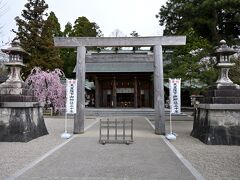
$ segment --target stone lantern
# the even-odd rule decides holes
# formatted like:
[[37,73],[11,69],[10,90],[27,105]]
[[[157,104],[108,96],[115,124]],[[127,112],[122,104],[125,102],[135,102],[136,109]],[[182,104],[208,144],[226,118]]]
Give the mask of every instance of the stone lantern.
[[28,54],[16,43],[12,43],[12,46],[6,49],[1,50],[9,55],[9,61],[5,65],[9,68],[10,72],[9,77],[4,83],[0,84],[0,141],[26,142],[40,136],[48,134],[43,117],[43,111],[42,109],[43,105],[37,101],[37,98],[33,96],[33,92],[26,83],[22,80],[21,75],[21,70],[24,65],[23,62],[23,57]]
[[218,79],[216,82],[217,88],[219,88],[221,86],[232,86],[239,87],[239,86],[235,84],[229,79],[228,74],[230,68],[235,65],[235,63],[231,63],[230,58],[230,56],[236,53],[236,51],[232,48],[231,48],[227,45],[225,40],[221,40],[220,42],[220,46],[215,50],[215,52],[211,55],[216,56],[217,60],[217,66],[219,69],[219,74]]
[[233,49],[227,46],[226,41],[222,40],[217,48],[213,54],[217,59],[217,66],[219,70],[219,74],[218,79],[214,85],[210,87],[202,99],[200,99],[200,103],[197,108],[195,114],[193,128],[191,135],[199,139],[203,142],[207,144],[224,145],[240,145],[240,92],[239,85],[235,84],[229,79],[228,74],[230,68],[236,64],[230,62],[230,56],[236,53]]
[[27,55],[26,51],[21,48],[16,41],[11,44],[12,46],[6,49],[2,49],[2,53],[3,52],[9,55],[9,61],[5,63],[5,67],[6,65],[8,67],[10,71],[9,77],[5,82],[0,85],[0,94],[6,94],[10,95],[17,94],[26,94],[26,91],[23,90],[26,90],[28,88],[26,84],[24,82],[21,77],[21,68],[25,66],[23,63],[23,57]]

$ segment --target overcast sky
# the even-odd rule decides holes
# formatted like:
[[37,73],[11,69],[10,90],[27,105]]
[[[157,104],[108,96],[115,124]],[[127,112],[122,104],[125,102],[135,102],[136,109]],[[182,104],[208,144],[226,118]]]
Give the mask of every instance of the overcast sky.
[[[162,27],[159,26],[158,19],[154,17],[159,11],[160,7],[165,4],[167,0],[99,0],[44,0],[49,5],[48,12],[53,11],[56,15],[60,23],[63,31],[63,28],[67,22],[71,22],[73,24],[76,19],[81,16],[85,16],[92,22],[97,23],[103,33],[105,37],[110,36],[112,32],[117,28],[127,36],[134,30],[137,31],[140,36],[147,36],[162,35]],[[0,0],[1,4],[6,3],[5,7],[0,9],[1,12],[0,17],[0,25],[3,26],[0,30],[1,31],[0,38],[1,42],[6,42],[14,37],[14,35],[11,31],[11,29],[16,29],[15,22],[14,18],[21,15],[22,10],[26,8],[24,6],[27,2],[27,0]]]

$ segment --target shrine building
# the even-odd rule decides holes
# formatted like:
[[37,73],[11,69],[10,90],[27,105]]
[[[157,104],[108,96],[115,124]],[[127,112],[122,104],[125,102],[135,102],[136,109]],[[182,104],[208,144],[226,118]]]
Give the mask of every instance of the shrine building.
[[86,78],[88,82],[92,82],[93,88],[86,91],[86,105],[90,107],[103,108],[154,108],[154,90],[153,83],[154,61],[154,54],[150,51],[139,51],[135,52],[131,51],[122,51],[116,52],[112,51],[98,52],[91,52],[86,54]]

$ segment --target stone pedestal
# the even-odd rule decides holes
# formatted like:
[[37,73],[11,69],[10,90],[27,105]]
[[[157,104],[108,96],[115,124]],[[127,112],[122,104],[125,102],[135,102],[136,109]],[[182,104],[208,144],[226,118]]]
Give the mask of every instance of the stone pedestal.
[[230,61],[230,56],[237,52],[235,50],[227,46],[226,41],[221,40],[219,45],[213,54],[217,60],[217,66],[219,70],[218,80],[216,81],[215,85],[209,88],[207,93],[203,98],[199,99],[200,104],[196,107],[194,121],[193,129],[191,135],[199,139],[203,142],[207,144],[222,145],[240,145],[240,89],[239,85],[235,84],[229,79],[228,74],[231,67],[236,65]]
[[1,102],[0,105],[0,141],[11,142],[27,142],[40,136],[42,136],[48,134],[43,118],[42,105],[37,102]]
[[214,87],[210,88],[208,92],[204,98],[200,99],[200,103],[197,108],[194,119],[193,129],[191,135],[199,139],[203,142],[207,144],[218,145],[240,145],[240,90],[234,85],[230,86],[226,86]]
[[17,45],[17,43],[13,43],[11,47],[2,51],[9,54],[9,62],[4,64],[9,67],[10,71],[9,78],[4,83],[0,84],[0,141],[17,142],[26,142],[43,135],[49,134],[44,123],[42,106],[33,95],[33,92],[28,86],[21,78],[20,72],[22,67],[24,66],[23,61],[23,57],[26,53],[22,48]]
[[27,85],[27,84],[22,81],[14,81],[10,79],[0,85],[0,141],[15,142],[26,142],[36,138],[40,136],[48,134],[44,121],[43,116],[43,105],[38,102],[32,91]]

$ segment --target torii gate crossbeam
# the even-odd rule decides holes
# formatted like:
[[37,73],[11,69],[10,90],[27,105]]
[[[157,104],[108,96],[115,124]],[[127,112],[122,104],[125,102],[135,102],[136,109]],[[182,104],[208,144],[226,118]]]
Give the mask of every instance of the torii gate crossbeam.
[[162,46],[169,46],[186,45],[186,36],[154,36],[152,37],[54,37],[54,43],[56,47],[77,48],[77,59],[76,74],[76,78],[78,82],[77,87],[77,112],[74,121],[74,133],[78,134],[80,133],[84,133],[84,122],[85,100],[85,95],[84,97],[85,89],[85,61],[86,47],[109,47],[120,46],[124,47],[139,46],[154,46],[154,98],[155,120],[155,134],[165,134],[165,125],[164,102],[164,92],[163,69]]

